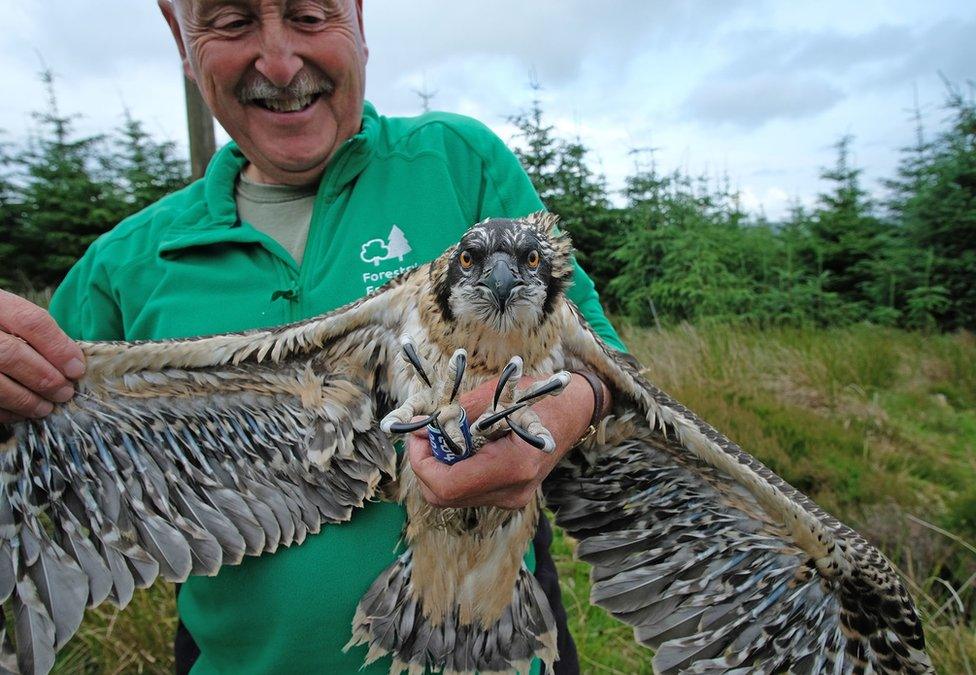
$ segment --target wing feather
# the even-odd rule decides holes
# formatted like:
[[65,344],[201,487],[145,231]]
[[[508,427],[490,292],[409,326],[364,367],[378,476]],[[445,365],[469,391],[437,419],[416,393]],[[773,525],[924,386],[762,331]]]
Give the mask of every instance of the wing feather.
[[16,651],[20,670],[45,673],[53,666],[55,652],[78,629],[85,608],[108,599],[124,607],[137,587],[146,587],[156,580],[183,581],[191,574],[215,575],[221,566],[300,542],[326,524],[346,521],[394,475],[396,454],[387,436],[378,429],[377,406],[391,402],[392,364],[403,322],[417,308],[409,274],[387,290],[313,320],[272,329],[194,339],[133,343],[82,343],[89,369],[74,398],[44,419],[15,424],[13,437],[0,448],[0,596],[13,598]]
[[656,672],[851,672],[932,673],[917,612],[896,573],[874,547],[665,393],[643,379],[632,360],[607,348],[584,323],[575,308],[567,304],[563,344],[569,366],[592,368],[614,387],[615,410],[594,441],[567,457],[545,483],[546,498],[559,524],[580,541],[576,555],[593,566],[592,601],[634,627],[636,640],[655,649],[653,664]]

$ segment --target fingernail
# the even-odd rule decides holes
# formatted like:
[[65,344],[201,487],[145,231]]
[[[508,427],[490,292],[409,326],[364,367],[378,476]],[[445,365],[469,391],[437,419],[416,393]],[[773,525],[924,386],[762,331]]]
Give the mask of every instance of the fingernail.
[[40,418],[38,417],[43,417],[49,414],[53,411],[53,404],[46,400],[39,403],[36,407],[34,411],[34,416]]
[[82,361],[76,358],[68,362],[65,366],[63,371],[66,376],[72,379],[78,379],[85,373],[85,367]]
[[57,402],[62,403],[71,399],[75,392],[74,386],[70,385],[66,385],[53,394],[52,399]]

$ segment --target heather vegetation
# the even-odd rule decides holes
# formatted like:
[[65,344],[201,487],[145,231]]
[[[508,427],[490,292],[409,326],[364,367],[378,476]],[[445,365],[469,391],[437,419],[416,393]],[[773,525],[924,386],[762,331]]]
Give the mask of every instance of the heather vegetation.
[[[972,673],[976,663],[976,327],[976,106],[971,91],[948,86],[944,122],[938,129],[918,128],[882,198],[872,196],[852,158],[857,139],[842,137],[836,142],[836,162],[822,170],[822,189],[816,203],[776,222],[744,211],[730,179],[701,177],[660,167],[651,153],[639,152],[622,195],[613,194],[597,171],[583,139],[558,137],[538,103],[512,118],[519,134],[511,142],[548,207],[559,214],[631,350],[648,366],[647,376],[878,545],[903,572],[922,612],[933,657],[941,673]],[[32,137],[0,145],[0,286],[25,292],[42,303],[88,244],[122,218],[188,182],[188,168],[171,143],[155,139],[127,114],[120,127],[101,136],[79,137],[71,116],[59,110],[50,75],[44,75],[50,96]],[[171,587],[160,583],[122,612],[108,606],[93,611],[58,663],[59,672],[172,672],[171,638],[175,625]],[[589,584],[584,565],[572,561],[572,541],[557,535],[556,547],[566,602],[586,672],[649,672],[648,655],[631,641],[630,632],[587,603]]]

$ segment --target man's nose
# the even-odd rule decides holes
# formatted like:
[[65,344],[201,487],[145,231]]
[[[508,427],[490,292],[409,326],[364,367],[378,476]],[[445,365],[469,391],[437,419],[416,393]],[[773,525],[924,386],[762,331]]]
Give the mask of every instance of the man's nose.
[[261,51],[255,63],[256,69],[276,86],[281,87],[287,86],[303,66],[303,60],[296,52],[287,28],[280,22],[269,22],[262,27],[261,40]]

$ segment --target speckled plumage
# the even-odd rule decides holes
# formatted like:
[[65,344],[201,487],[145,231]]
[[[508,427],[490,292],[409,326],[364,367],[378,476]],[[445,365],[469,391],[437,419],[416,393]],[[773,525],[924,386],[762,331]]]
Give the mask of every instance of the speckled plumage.
[[[366,593],[352,625],[353,641],[369,645],[369,659],[393,653],[394,669],[507,672],[556,657],[553,619],[545,598],[520,561],[543,504],[542,495],[523,510],[431,508],[423,501],[408,463],[397,469],[394,449],[378,422],[389,413],[433,404],[421,378],[400,352],[400,336],[409,335],[432,372],[444,377],[456,348],[467,352],[466,388],[495,377],[515,353],[523,358],[525,374],[544,376],[563,369],[590,369],[613,389],[614,409],[595,437],[567,456],[545,484],[545,500],[561,526],[580,541],[577,555],[594,566],[592,600],[634,627],[637,640],[656,649],[652,662],[657,672],[932,672],[913,602],[889,565],[873,547],[644,378],[628,358],[605,347],[562,294],[569,276],[569,242],[553,230],[555,219],[544,214],[517,221],[481,222],[435,262],[403,275],[376,294],[326,315],[280,328],[194,339],[137,343],[84,343],[89,368],[75,398],[42,421],[17,424],[0,461],[0,598],[11,598],[16,648],[2,635],[0,668],[45,673],[90,606],[109,600],[121,606],[159,575],[174,582],[298,542],[327,524],[343,522],[365,501],[395,493],[408,507],[408,550]],[[522,269],[506,309],[476,282],[482,268],[459,266],[462,251],[482,251],[485,270],[502,248],[520,261],[530,248],[541,254],[539,268]],[[517,413],[531,427],[529,409]]]

